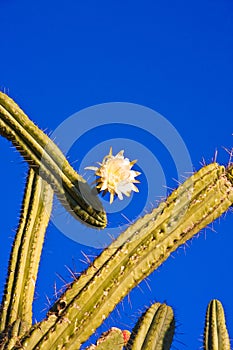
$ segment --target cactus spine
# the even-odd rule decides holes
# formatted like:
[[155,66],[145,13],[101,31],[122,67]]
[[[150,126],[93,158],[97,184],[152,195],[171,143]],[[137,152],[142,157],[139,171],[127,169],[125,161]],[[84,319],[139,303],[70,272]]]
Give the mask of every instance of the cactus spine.
[[205,327],[204,338],[204,350],[230,350],[230,342],[228,333],[225,322],[225,317],[223,308],[221,302],[215,299],[209,303],[207,308],[206,315]]
[[62,153],[52,140],[39,129],[25,114],[13,100],[3,93],[0,92],[0,134],[4,136],[12,142],[20,152],[26,161],[46,180],[50,183],[61,202],[71,214],[83,222],[95,227],[102,228],[106,227],[106,215],[99,200],[92,192],[85,180],[79,175],[75,171],[68,162]]

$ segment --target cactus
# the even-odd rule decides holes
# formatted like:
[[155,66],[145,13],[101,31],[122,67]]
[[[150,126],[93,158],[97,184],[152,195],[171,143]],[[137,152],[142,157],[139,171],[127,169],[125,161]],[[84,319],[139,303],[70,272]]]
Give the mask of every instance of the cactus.
[[[10,326],[11,332],[15,333],[15,338],[19,336],[32,326],[32,306],[34,295],[35,285],[44,238],[52,207],[53,191],[50,185],[46,182],[30,168],[28,175],[23,202],[18,230],[17,231],[11,253],[8,270],[8,276],[1,307],[0,330],[4,336],[9,337],[4,331]],[[12,338],[9,343],[12,344]]]
[[[45,232],[51,210],[53,193],[55,193],[67,209],[79,220],[86,224],[101,228],[106,225],[106,218],[102,206],[85,181],[73,169],[56,145],[41,131],[33,123],[9,97],[0,92],[0,134],[10,139],[27,161],[30,167],[22,206],[20,223],[12,249],[7,279],[0,313],[0,349],[55,349],[80,349],[81,345],[88,339],[120,301],[141,281],[164,262],[171,253],[227,210],[233,204],[233,166],[224,167],[214,163],[205,166],[182,184],[160,205],[128,227],[111,245],[104,250],[86,270],[65,291],[50,309],[45,319],[33,325],[31,310],[35,284]],[[167,330],[173,323],[173,316],[169,307],[155,304],[145,315],[141,329],[135,339],[136,345],[139,338],[152,349],[154,344],[158,344],[162,350],[170,347]],[[158,319],[168,316],[168,328],[160,328]],[[107,340],[96,345],[102,349],[109,349]],[[113,337],[112,330],[106,339]],[[132,335],[129,344],[134,343]],[[167,344],[163,349],[162,344]]]
[[175,323],[174,316],[172,308],[166,305],[167,304],[154,303],[140,318],[132,332],[131,337],[126,347],[127,350],[135,350],[139,349],[146,350],[169,350],[171,345],[174,333],[175,327]]
[[206,315],[205,327],[204,336],[204,350],[230,350],[230,342],[228,332],[226,327],[225,320],[224,311],[221,303],[219,300],[213,299],[209,304],[207,308]]
[[92,349],[99,350],[113,350],[111,349],[118,350],[122,350],[124,345],[124,338],[123,333],[120,329],[113,327],[108,331],[103,333],[97,342],[96,345],[92,345],[85,350],[94,350]]
[[13,143],[27,162],[32,167],[46,180],[50,183],[61,202],[67,209],[70,213],[83,222],[95,227],[104,228],[106,225],[106,215],[98,198],[94,195],[84,179],[73,169],[57,146],[27,117],[17,104],[3,93],[0,92],[0,134],[4,136]]

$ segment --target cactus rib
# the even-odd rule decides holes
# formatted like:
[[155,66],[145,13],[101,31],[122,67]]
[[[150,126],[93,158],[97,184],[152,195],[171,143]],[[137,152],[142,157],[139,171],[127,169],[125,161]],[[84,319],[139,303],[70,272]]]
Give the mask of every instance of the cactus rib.
[[220,301],[215,299],[209,303],[207,308],[206,315],[205,327],[204,338],[204,350],[230,350],[230,342],[228,333],[225,322],[224,310]]
[[0,321],[0,331],[3,331],[17,320],[20,320],[21,324],[27,324],[29,328],[32,323],[32,306],[38,269],[45,233],[49,220],[52,207],[53,195],[53,191],[50,185],[46,182],[30,168],[28,175],[25,192],[21,211],[21,215],[18,229],[15,238],[11,253],[8,270],[8,276],[3,297]]
[[[163,202],[149,214],[140,219],[132,225],[113,242],[94,262],[70,287],[62,296],[64,309],[59,308],[59,300],[51,310],[47,319],[36,325],[25,338],[21,340],[26,349],[41,349],[53,345],[53,349],[60,349],[63,345],[68,350],[78,349],[88,338],[129,291],[165,261],[174,250],[191,238],[199,231],[226,211],[233,204],[233,187],[227,176],[227,169],[214,163],[204,167],[188,179]],[[94,321],[89,323],[90,318]]]
[[166,305],[167,304],[154,303],[140,318],[137,323],[132,332],[128,343],[125,350],[154,350],[152,349],[161,350],[169,350],[171,345],[175,329],[175,321],[173,311],[171,307]]
[[84,179],[73,169],[60,150],[49,137],[40,130],[24,113],[15,102],[6,95],[0,92],[0,134],[4,136],[14,144],[24,158],[44,179],[50,183],[61,202],[72,215],[83,222],[91,226],[102,228],[106,227],[106,215],[97,196],[92,193],[91,189]]

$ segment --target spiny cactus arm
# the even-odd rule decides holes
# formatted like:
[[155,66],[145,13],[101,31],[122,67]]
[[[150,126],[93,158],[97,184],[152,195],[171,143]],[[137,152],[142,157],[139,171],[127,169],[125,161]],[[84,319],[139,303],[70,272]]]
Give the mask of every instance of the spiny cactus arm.
[[143,350],[169,350],[171,345],[175,329],[175,321],[173,311],[171,307],[166,305],[167,304],[154,303],[140,318],[133,330],[130,338],[128,343],[125,348],[127,350],[136,350],[140,349]]
[[205,325],[204,338],[204,350],[230,350],[230,342],[228,332],[226,326],[225,319],[224,310],[220,301],[213,299],[209,304],[207,308],[206,315]]
[[19,336],[25,334],[28,329],[28,323],[19,319],[18,319],[15,321],[8,327],[7,328],[4,333],[1,334],[0,339],[0,350],[8,350],[12,349],[15,345],[18,346],[21,344],[18,342],[19,338]]
[[[203,168],[187,180],[151,213],[146,215],[132,225],[123,233],[94,261],[93,265],[82,274],[78,280],[73,282],[51,310],[51,315],[48,315],[48,319],[35,326],[21,341],[26,349],[48,349],[52,344],[55,350],[63,346],[68,350],[78,349],[90,336],[128,292],[166,260],[173,251],[183,244],[204,227],[217,218],[233,204],[233,187],[227,176],[227,169],[214,163]],[[56,317],[53,325],[49,324],[52,315]],[[40,331],[43,325],[43,332]]]
[[38,269],[45,233],[49,220],[52,207],[53,195],[53,191],[50,185],[46,182],[30,168],[28,175],[21,212],[20,220],[11,253],[8,269],[8,274],[2,304],[0,318],[0,329],[2,332],[16,320],[20,320],[29,327],[32,323],[32,306]]
[[12,142],[20,152],[24,158],[44,179],[50,183],[61,202],[71,214],[83,222],[95,227],[102,228],[106,227],[106,215],[103,210],[102,205],[97,196],[92,193],[91,189],[84,179],[73,169],[60,150],[51,139],[32,122],[19,107],[16,103],[5,94],[0,91],[0,134]]
[[99,350],[122,350],[124,345],[124,338],[122,332],[119,328],[112,327],[111,329],[106,332],[104,332],[98,340],[96,344],[97,345],[92,345],[85,350],[94,350],[92,349]]

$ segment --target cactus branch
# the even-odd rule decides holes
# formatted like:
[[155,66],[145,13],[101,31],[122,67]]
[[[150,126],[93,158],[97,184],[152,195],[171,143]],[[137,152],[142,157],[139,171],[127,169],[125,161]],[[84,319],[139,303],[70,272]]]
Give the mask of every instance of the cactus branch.
[[230,350],[230,342],[228,333],[225,322],[224,310],[220,301],[213,299],[209,304],[207,308],[206,315],[205,327],[204,338],[204,350]]
[[106,332],[104,332],[98,340],[96,344],[97,345],[92,345],[85,350],[114,350],[122,350],[124,345],[124,341],[123,332],[118,328],[112,327],[111,329]]
[[175,329],[175,321],[173,311],[171,307],[166,305],[167,304],[154,303],[140,318],[133,330],[131,336],[125,350],[154,350],[152,349],[161,350],[169,350],[171,345]]
[[67,350],[73,350],[79,348],[124,297],[133,288],[166,260],[170,254],[192,237],[199,231],[217,218],[233,204],[233,187],[228,175],[228,170],[223,166],[214,163],[204,167],[188,179],[163,202],[149,214],[138,220],[116,239],[94,262],[80,277],[77,281],[74,281],[49,312],[47,319],[36,325],[21,341],[23,346],[27,345],[27,349],[46,349],[53,345],[55,350],[64,346]]
[[14,101],[5,94],[0,91],[0,134],[4,136],[14,144],[24,158],[44,179],[50,183],[61,202],[72,215],[83,222],[91,226],[102,228],[106,227],[106,215],[97,196],[92,193],[91,189],[84,179],[72,168],[60,150],[51,139],[38,128],[25,114]]
[[32,323],[32,306],[38,269],[44,238],[52,207],[53,193],[51,186],[35,173],[33,169],[30,169],[28,175],[24,197],[22,206],[19,226],[15,238],[11,253],[8,269],[8,275],[3,298],[0,319],[0,331],[3,331],[17,320],[29,327]]

